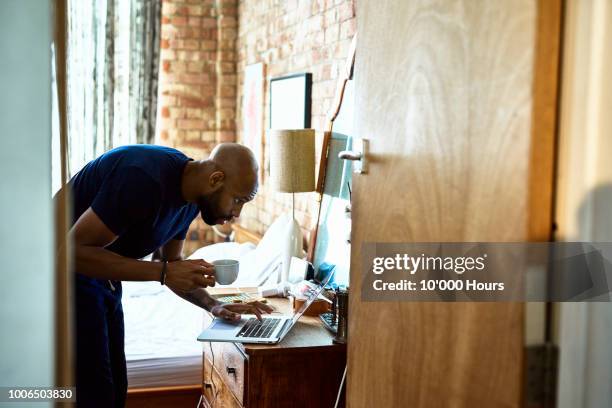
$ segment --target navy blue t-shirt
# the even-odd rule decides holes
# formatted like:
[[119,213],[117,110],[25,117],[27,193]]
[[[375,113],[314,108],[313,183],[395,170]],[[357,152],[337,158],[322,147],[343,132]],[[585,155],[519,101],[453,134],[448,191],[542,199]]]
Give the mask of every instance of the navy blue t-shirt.
[[149,145],[134,145],[116,148],[91,161],[70,180],[74,203],[73,224],[90,207],[109,229],[119,237],[106,248],[123,256],[138,259],[151,253],[172,239],[180,240],[185,239],[188,227],[198,213],[197,205],[185,201],[182,196],[181,189],[182,174],[185,166],[190,159],[179,151],[171,148]]

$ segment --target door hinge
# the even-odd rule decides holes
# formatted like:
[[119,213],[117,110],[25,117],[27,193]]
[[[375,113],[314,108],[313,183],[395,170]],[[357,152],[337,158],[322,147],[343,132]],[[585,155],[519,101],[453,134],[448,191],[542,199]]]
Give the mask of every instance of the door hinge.
[[525,346],[525,362],[524,391],[525,402],[524,407],[529,408],[554,408],[556,405],[556,394],[558,370],[558,346],[551,343],[544,343],[544,344]]

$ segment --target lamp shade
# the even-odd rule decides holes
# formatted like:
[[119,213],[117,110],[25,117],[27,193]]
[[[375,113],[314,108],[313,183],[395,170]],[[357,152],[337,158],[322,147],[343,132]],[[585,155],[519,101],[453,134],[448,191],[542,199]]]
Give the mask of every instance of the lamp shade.
[[314,129],[283,129],[281,130],[269,130],[270,156],[270,177],[269,181],[271,188],[277,191],[294,193],[301,192],[309,192],[315,190],[315,133]]

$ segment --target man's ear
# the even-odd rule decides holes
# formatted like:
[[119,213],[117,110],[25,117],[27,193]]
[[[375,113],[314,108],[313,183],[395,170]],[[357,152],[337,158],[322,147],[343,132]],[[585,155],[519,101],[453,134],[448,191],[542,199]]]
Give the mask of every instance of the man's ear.
[[212,173],[209,178],[209,184],[212,189],[215,190],[223,186],[225,175],[222,171],[218,170]]

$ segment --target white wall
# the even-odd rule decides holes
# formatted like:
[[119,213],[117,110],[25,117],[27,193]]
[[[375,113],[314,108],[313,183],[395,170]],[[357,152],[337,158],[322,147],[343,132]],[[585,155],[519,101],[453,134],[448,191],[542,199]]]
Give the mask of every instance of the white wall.
[[[560,141],[556,212],[559,240],[572,241],[612,241],[612,132],[612,54],[609,47],[612,42],[612,3],[608,0],[565,2],[565,25],[563,51],[561,102]],[[589,408],[612,407],[612,302],[584,303],[579,302],[559,304],[558,342],[560,347],[558,408]]]
[[50,0],[1,0],[0,5],[0,213],[2,218],[0,232],[0,386],[50,386],[53,382],[54,347],[53,336],[54,321],[53,302],[53,257],[52,253],[53,231],[50,164],[51,128],[50,70],[51,6]]

